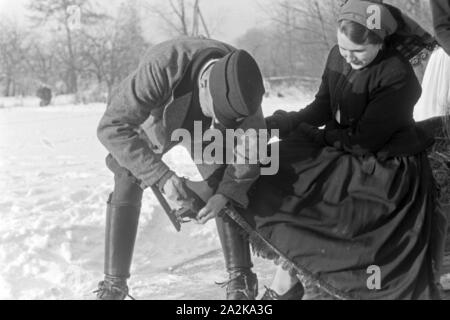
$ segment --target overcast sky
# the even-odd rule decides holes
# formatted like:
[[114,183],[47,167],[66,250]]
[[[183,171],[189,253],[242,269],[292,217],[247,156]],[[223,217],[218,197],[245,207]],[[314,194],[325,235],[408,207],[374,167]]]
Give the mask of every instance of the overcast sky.
[[[204,15],[213,29],[214,37],[224,41],[232,42],[238,37],[243,34],[249,29],[256,26],[260,26],[267,23],[267,15],[262,8],[268,4],[271,0],[202,0],[200,3]],[[13,18],[17,21],[23,21],[25,13],[23,9],[24,3],[33,0],[0,0],[0,13],[5,14]],[[121,0],[97,0],[97,2],[103,5],[103,1],[113,10],[117,7]],[[152,36],[154,41],[159,42],[163,37],[161,30],[155,30]],[[148,3],[160,4],[162,0],[147,0]],[[148,27],[154,29],[150,26]]]

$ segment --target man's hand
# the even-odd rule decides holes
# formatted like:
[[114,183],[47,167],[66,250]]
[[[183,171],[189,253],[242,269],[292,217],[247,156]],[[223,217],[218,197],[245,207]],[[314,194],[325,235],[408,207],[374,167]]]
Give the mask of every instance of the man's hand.
[[165,183],[163,187],[163,192],[168,200],[181,207],[184,205],[188,197],[183,184],[183,180],[176,175],[174,173]]
[[204,208],[200,211],[197,217],[197,222],[201,224],[205,224],[210,220],[216,218],[223,209],[225,208],[229,201],[228,200],[225,196],[219,194],[214,196],[208,201],[208,202]]

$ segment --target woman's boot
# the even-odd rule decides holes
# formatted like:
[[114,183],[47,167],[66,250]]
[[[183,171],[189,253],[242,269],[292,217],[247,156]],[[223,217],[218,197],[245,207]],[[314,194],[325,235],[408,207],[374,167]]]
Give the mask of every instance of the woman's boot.
[[283,295],[279,295],[278,293],[271,289],[266,287],[266,290],[261,300],[302,300],[305,294],[305,290],[301,282],[298,282],[293,288]]

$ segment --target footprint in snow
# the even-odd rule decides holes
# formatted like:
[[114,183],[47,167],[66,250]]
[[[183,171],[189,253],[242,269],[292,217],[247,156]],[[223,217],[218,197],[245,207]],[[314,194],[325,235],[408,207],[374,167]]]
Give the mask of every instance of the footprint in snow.
[[44,138],[42,140],[41,138],[41,143],[45,146],[50,149],[54,149],[54,145],[48,140]]

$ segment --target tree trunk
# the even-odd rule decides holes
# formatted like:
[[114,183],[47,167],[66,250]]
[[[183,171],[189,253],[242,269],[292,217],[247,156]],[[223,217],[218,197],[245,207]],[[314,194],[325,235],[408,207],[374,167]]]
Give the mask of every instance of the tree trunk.
[[69,70],[69,72],[67,82],[68,93],[71,94],[75,94],[78,92],[77,81],[77,75],[75,71],[71,70]]
[[107,99],[109,100],[111,96],[113,88],[113,83],[112,83],[108,81],[105,83],[107,83],[108,97]]
[[76,94],[78,91],[77,78],[76,59],[73,46],[73,42],[72,33],[67,21],[66,19],[65,23],[67,46],[69,57],[69,93]]
[[5,97],[9,97],[11,83],[11,79],[8,75],[6,78],[6,84],[4,90],[4,95]]

